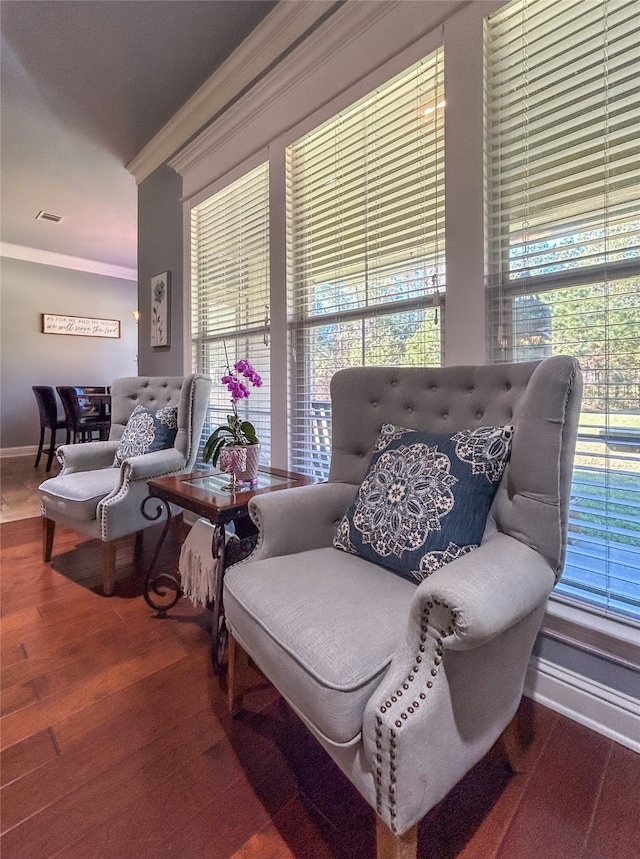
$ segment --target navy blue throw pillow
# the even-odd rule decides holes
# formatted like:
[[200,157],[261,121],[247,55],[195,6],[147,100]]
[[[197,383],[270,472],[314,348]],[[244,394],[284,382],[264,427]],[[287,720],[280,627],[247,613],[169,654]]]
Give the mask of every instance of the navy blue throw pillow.
[[509,456],[513,431],[513,426],[484,427],[461,431],[449,436],[405,429],[385,424],[376,445],[369,468],[355,500],[339,525],[334,542],[335,547],[391,569],[414,581],[421,581],[443,565],[478,547],[482,538],[489,510]]
[[120,466],[125,459],[135,456],[173,447],[177,433],[177,406],[166,406],[156,411],[138,404],[134,409],[128,421],[118,446],[114,460],[114,466]]

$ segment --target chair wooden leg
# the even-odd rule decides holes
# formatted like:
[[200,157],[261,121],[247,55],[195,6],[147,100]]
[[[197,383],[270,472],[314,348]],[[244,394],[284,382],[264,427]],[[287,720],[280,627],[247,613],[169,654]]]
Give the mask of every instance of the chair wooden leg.
[[38,465],[43,451],[45,434],[45,427],[41,428],[39,444],[36,460],[34,466],[35,467],[39,466]]
[[115,577],[116,557],[116,553],[117,541],[114,540],[103,543],[103,591],[105,596],[109,596],[113,593]]
[[514,773],[526,773],[525,756],[526,751],[518,722],[517,714],[511,721],[503,732],[500,739],[509,765],[511,769]]
[[52,429],[51,432],[50,445],[48,453],[48,457],[46,469],[46,472],[50,472],[55,452],[56,431]]
[[390,830],[380,817],[376,816],[376,831],[377,859],[416,859],[417,855],[417,823],[403,835],[396,835]]
[[228,666],[227,675],[228,697],[228,707],[232,716],[236,716],[242,707],[243,693],[246,687],[246,678],[248,666],[248,657],[246,653],[230,633],[228,647]]
[[43,517],[42,521],[43,523],[43,560],[48,563],[51,559],[56,521]]

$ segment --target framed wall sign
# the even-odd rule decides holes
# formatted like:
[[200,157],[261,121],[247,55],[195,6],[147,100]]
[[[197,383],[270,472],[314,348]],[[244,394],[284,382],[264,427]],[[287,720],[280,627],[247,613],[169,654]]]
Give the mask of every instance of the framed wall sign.
[[151,347],[165,347],[170,345],[170,299],[171,277],[170,271],[166,271],[151,278]]
[[42,333],[49,334],[59,334],[94,337],[121,338],[121,324],[119,320],[93,318],[76,316],[42,313]]

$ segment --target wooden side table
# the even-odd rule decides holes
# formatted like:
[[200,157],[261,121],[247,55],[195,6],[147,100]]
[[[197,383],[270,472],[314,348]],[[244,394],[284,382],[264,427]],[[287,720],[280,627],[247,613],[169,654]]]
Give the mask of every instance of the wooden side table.
[[[166,522],[146,576],[144,595],[146,601],[162,618],[179,599],[181,592],[180,577],[165,573],[154,575],[155,564],[171,524],[172,504],[209,520],[213,524],[212,554],[218,565],[215,601],[209,607],[213,613],[213,620],[211,653],[215,673],[220,673],[227,638],[222,600],[224,571],[226,567],[248,555],[254,546],[257,532],[248,515],[248,502],[253,496],[315,483],[315,478],[289,471],[272,468],[260,468],[257,481],[249,487],[229,488],[229,475],[212,470],[150,479],[148,483],[149,495],[142,503],[142,514],[153,522],[166,513]],[[232,520],[241,539],[240,551],[228,552],[225,543],[225,526]],[[167,588],[174,590],[174,595],[167,600]],[[154,596],[164,600],[159,602]]]

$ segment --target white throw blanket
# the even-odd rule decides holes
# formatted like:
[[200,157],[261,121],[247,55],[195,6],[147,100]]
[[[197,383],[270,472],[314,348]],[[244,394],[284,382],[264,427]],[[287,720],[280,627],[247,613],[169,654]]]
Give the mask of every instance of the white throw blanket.
[[214,526],[206,519],[200,517],[192,527],[181,548],[179,563],[179,571],[181,578],[183,594],[191,599],[194,605],[207,605],[214,602],[216,593],[218,569],[218,561],[211,551],[214,537]]

